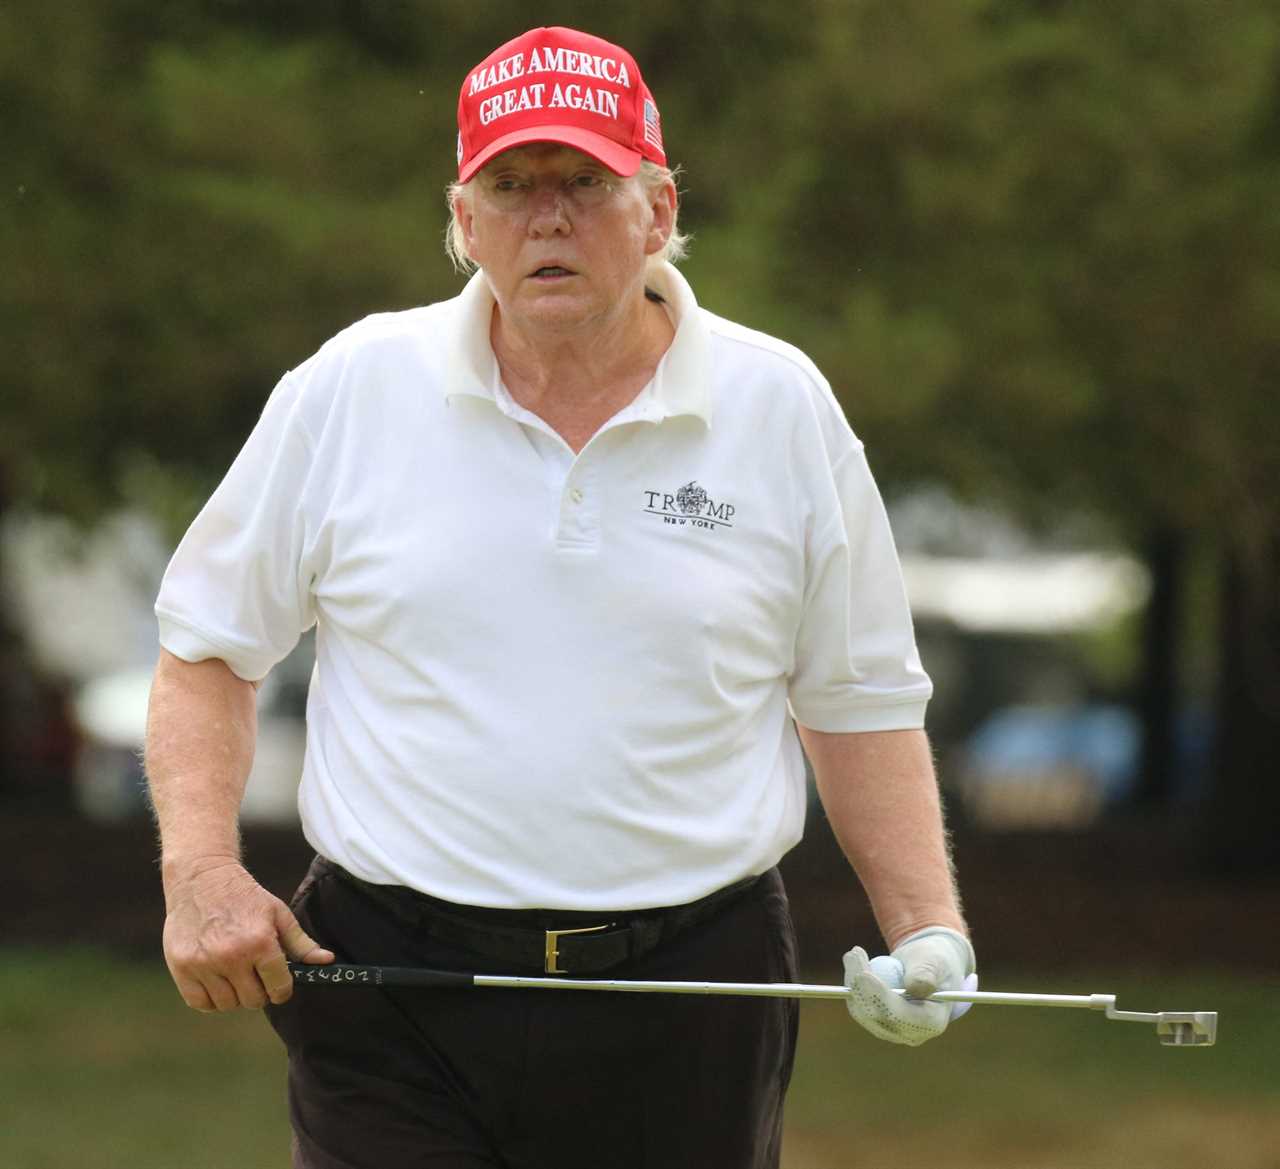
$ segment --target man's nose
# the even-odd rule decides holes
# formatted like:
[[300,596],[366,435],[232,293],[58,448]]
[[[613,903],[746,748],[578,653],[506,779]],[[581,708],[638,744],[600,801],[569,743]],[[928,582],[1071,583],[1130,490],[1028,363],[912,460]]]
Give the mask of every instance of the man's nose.
[[539,185],[532,191],[530,209],[530,231],[539,234],[552,234],[568,230],[569,224],[565,195],[558,185]]

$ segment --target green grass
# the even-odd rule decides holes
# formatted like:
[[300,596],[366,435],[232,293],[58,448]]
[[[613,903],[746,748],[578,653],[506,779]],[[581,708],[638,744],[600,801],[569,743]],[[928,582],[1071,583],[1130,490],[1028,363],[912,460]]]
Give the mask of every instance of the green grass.
[[985,977],[989,989],[1118,993],[1120,1008],[1137,1010],[1218,1010],[1221,1017],[1217,1046],[1179,1049],[1160,1046],[1153,1026],[1108,1021],[1098,1012],[977,1006],[944,1037],[920,1050],[892,1047],[846,1030],[842,1011],[807,1003],[802,1014],[801,1050],[788,1107],[785,1169],[995,1169],[1276,1169],[1280,1164],[1280,1017],[1276,1009],[1278,987],[1237,983],[1219,973],[1178,979],[1144,974],[1055,978],[1010,975]]
[[259,1014],[206,1016],[183,1006],[162,963],[141,964],[84,952],[44,953],[0,951],[0,1166],[15,1169],[280,1169],[289,1162],[282,1048]]
[[[1116,992],[1127,1009],[1218,1009],[1223,1016],[1218,1047],[1180,1050],[1161,1047],[1146,1025],[1112,1023],[1093,1013],[993,1007],[976,1009],[943,1039],[917,1051],[878,1043],[855,1028],[838,1003],[815,1003],[804,1006],[801,1047],[788,1108],[785,1169],[1276,1169],[1280,1164],[1280,987],[1237,983],[1218,973],[1197,977],[987,977],[991,988]],[[9,1169],[281,1169],[288,1161],[282,1048],[259,1015],[202,1016],[183,1007],[161,964],[132,962],[95,952],[0,951],[0,1166]]]

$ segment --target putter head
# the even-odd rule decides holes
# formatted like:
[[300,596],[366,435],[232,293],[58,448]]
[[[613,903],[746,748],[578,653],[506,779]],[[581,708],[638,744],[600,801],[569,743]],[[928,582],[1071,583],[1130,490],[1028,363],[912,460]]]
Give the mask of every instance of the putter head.
[[1209,1046],[1216,1043],[1217,1012],[1160,1012],[1157,1016],[1156,1028],[1160,1044],[1174,1046]]

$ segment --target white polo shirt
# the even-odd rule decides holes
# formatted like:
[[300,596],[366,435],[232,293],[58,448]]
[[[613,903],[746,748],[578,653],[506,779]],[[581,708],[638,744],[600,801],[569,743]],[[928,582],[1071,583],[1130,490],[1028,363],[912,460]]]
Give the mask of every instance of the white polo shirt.
[[772,865],[801,838],[805,806],[803,761],[791,718],[817,730],[845,732],[921,727],[931,684],[920,664],[889,525],[862,451],[821,374],[796,348],[700,310],[686,281],[668,265],[656,280],[678,330],[651,383],[577,454],[504,389],[488,337],[494,301],[482,272],[452,301],[361,320],[280,381],[244,449],[175,552],[156,604],[162,646],[186,661],[221,658],[243,679],[261,679],[317,623],[317,662],[307,706],[307,750],[299,797],[304,834],[316,849],[358,876],[470,905],[610,910],[685,903]]

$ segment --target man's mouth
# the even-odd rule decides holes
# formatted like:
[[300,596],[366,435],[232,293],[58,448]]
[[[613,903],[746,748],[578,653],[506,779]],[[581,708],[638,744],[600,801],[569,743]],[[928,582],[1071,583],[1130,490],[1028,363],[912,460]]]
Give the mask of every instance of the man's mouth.
[[535,278],[552,278],[570,276],[575,274],[570,270],[561,266],[544,266],[535,270],[531,275]]

